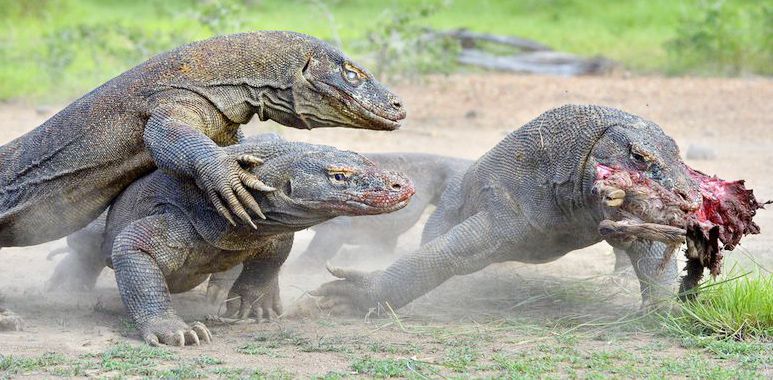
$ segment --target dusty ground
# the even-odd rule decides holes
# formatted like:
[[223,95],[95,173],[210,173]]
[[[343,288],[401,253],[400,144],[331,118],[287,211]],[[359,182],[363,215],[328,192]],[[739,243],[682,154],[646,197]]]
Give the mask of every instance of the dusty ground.
[[[66,375],[229,376],[266,375],[270,377],[325,375],[332,378],[354,373],[415,377],[474,376],[580,377],[606,375],[629,377],[665,377],[690,375],[711,378],[772,376],[770,359],[750,364],[715,347],[689,348],[656,332],[660,329],[636,317],[638,286],[630,274],[612,276],[613,259],[608,246],[597,245],[544,265],[507,264],[495,266],[475,275],[454,279],[390,317],[377,319],[321,319],[256,325],[221,326],[210,322],[216,339],[212,345],[158,351],[143,349],[125,316],[111,273],[104,273],[94,294],[43,294],[42,287],[57,262],[46,260],[47,251],[64,243],[59,241],[35,247],[3,249],[0,253],[0,289],[8,306],[27,319],[24,332],[0,333],[0,377],[17,373],[35,376],[42,373]],[[418,151],[476,158],[496,144],[504,135],[551,107],[567,103],[596,103],[619,107],[659,123],[685,151],[692,144],[709,148],[717,157],[688,163],[706,172],[729,178],[744,178],[760,199],[773,199],[773,81],[765,79],[711,79],[642,77],[578,78],[502,75],[458,75],[393,86],[409,107],[409,117],[402,130],[391,133],[345,130],[298,131],[256,123],[247,127],[247,133],[275,131],[291,139],[329,144],[357,151]],[[0,144],[27,132],[51,115],[58,107],[0,103]],[[764,233],[744,239],[743,246],[729,256],[744,264],[754,259],[769,269],[773,268],[773,213],[764,211],[756,218]],[[329,277],[323,274],[313,277],[282,273],[283,300],[288,305]],[[201,289],[175,297],[176,307],[187,320],[201,319],[217,310],[204,307]],[[418,228],[400,241],[403,252],[418,244]],[[306,248],[312,232],[300,232],[293,256]],[[361,264],[372,268],[390,260],[385,258]],[[2,355],[13,355],[18,361],[2,361]]]

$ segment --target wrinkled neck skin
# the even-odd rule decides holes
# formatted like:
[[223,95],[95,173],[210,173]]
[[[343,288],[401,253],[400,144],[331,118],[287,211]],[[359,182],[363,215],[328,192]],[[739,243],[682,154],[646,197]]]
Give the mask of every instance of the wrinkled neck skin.
[[299,128],[307,128],[300,118],[295,114],[293,92],[291,82],[280,85],[276,83],[268,83],[264,85],[252,84],[212,84],[204,86],[191,85],[183,87],[205,98],[233,123],[240,124],[247,124],[255,114],[262,121],[273,120],[281,124]]

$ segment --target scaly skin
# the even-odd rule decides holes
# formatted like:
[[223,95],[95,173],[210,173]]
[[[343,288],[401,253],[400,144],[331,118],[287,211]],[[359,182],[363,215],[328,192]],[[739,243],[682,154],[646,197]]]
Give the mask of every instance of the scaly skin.
[[290,32],[263,31],[218,37],[190,44],[159,55],[111,80],[77,100],[35,129],[0,148],[0,247],[33,245],[60,238],[81,228],[99,216],[123,189],[155,168],[193,179],[222,216],[233,222],[235,216],[245,224],[253,224],[252,216],[260,216],[260,209],[251,190],[271,190],[240,165],[252,164],[259,146],[245,146],[235,156],[221,147],[236,143],[238,126],[246,123],[254,116],[295,128],[344,127],[389,130],[397,129],[405,112],[398,98],[379,83],[364,69],[324,42],[309,36]]
[[[159,171],[137,181],[119,196],[109,211],[105,235],[106,263],[114,269],[122,299],[144,340],[150,344],[186,345],[212,339],[205,325],[198,323],[188,325],[176,315],[170,303],[170,293],[187,291],[206,280],[210,273],[226,270],[244,262],[244,268],[229,294],[226,317],[245,318],[250,315],[270,318],[281,312],[277,283],[277,275],[292,246],[292,233],[338,216],[371,215],[394,211],[406,205],[414,192],[413,186],[408,178],[398,173],[377,168],[372,162],[355,153],[339,151],[331,147],[275,140],[261,143],[262,151],[257,155],[266,162],[251,171],[264,182],[278,190],[265,194],[259,201],[267,219],[258,221],[258,229],[231,225],[221,218],[207,201],[206,195],[192,181],[167,175]],[[239,154],[240,144],[225,149]]]
[[414,153],[374,153],[365,155],[383,169],[393,170],[407,175],[413,182],[416,189],[416,194],[404,209],[390,214],[355,218],[341,217],[314,227],[315,235],[307,250],[297,258],[297,266],[310,269],[325,267],[324,263],[333,258],[344,244],[364,246],[365,250],[380,249],[379,252],[392,253],[400,236],[416,224],[426,208],[430,205],[436,205],[450,178],[468,168],[474,161],[438,155]]
[[[474,162],[470,160],[430,154],[414,153],[372,153],[364,155],[382,168],[399,172],[408,176],[414,184],[416,192],[407,206],[400,210],[392,213],[374,216],[356,217],[340,217],[313,227],[315,234],[306,251],[289,264],[293,271],[310,273],[324,271],[325,263],[336,255],[344,244],[361,246],[364,255],[385,254],[392,254],[396,246],[398,238],[417,223],[426,208],[430,205],[436,205],[450,178],[463,172]],[[207,297],[210,303],[216,303],[225,297],[228,290],[239,275],[241,268],[235,267],[227,272],[215,273],[210,277],[207,290]],[[258,137],[262,139],[271,139],[269,133]]]
[[[599,231],[600,223],[616,213],[621,204],[594,190],[597,163],[644,171],[664,187],[682,196],[685,203],[699,202],[697,187],[680,158],[676,144],[654,123],[612,108],[569,105],[548,111],[511,134],[471,166],[465,174],[451,181],[424,230],[425,244],[417,250],[400,258],[385,270],[371,273],[334,268],[330,271],[340,279],[321,286],[314,294],[322,297],[319,305],[334,313],[361,311],[384,302],[397,309],[433,289],[451,277],[476,272],[493,263],[508,261],[543,263],[555,260],[571,251],[592,245],[604,239]],[[671,285],[675,271],[673,255],[664,263],[667,253],[660,244],[646,241],[608,239],[613,245],[627,250],[637,268],[636,273],[642,285],[643,300],[649,303],[653,284],[663,288]]]

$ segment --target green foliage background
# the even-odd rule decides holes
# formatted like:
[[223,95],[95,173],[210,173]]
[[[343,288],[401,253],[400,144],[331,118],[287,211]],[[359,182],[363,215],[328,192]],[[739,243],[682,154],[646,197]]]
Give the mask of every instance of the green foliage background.
[[768,1],[728,0],[724,1],[614,0],[581,1],[577,0],[434,0],[426,1],[398,0],[377,1],[359,0],[183,0],[156,1],[89,0],[0,0],[0,100],[17,98],[54,101],[77,96],[154,54],[186,42],[219,34],[262,29],[296,30],[341,44],[344,50],[356,59],[377,63],[383,74],[445,72],[455,69],[446,52],[454,46],[437,47],[423,44],[418,37],[424,27],[443,29],[465,27],[475,31],[514,35],[535,39],[557,49],[587,56],[601,55],[620,62],[630,70],[647,73],[723,75],[773,74],[773,5]]

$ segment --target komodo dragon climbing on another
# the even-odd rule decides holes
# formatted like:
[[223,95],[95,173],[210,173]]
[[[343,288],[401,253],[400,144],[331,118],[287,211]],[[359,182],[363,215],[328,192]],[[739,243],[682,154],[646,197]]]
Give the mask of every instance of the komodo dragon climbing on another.
[[80,229],[99,216],[122,190],[135,180],[157,168],[194,179],[222,216],[235,225],[234,215],[243,223],[255,225],[248,210],[258,217],[262,216],[258,203],[248,189],[271,191],[243,167],[260,163],[250,154],[258,148],[247,145],[229,155],[220,147],[236,143],[239,127],[257,114],[261,121],[270,120],[295,128],[344,127],[394,131],[406,114],[400,100],[363,68],[323,41],[299,33],[275,31],[262,31],[217,37],[187,45],[156,56],[109,81],[74,102],[35,129],[0,148],[0,247],[33,245],[57,239]]
[[[472,165],[467,172],[451,181],[424,229],[424,244],[417,250],[401,257],[384,271],[366,272],[336,268],[328,268],[339,279],[325,284],[312,293],[322,298],[315,302],[328,312],[341,313],[364,310],[386,302],[396,310],[455,276],[476,272],[493,263],[508,261],[543,263],[555,260],[569,252],[606,240],[629,254],[642,288],[642,296],[645,306],[656,299],[652,292],[671,285],[677,274],[674,250],[690,233],[693,221],[705,222],[701,227],[710,226],[713,212],[733,213],[736,206],[717,212],[705,209],[708,194],[701,186],[713,180],[687,167],[681,160],[676,143],[654,123],[616,109],[599,106],[566,105],[546,112],[512,133]],[[740,219],[720,227],[740,233],[734,237],[756,232],[751,217],[760,204],[732,196],[724,200],[749,212],[739,212]],[[736,182],[730,184],[752,196]]]
[[[260,152],[255,153],[265,162],[251,171],[265,183],[278,189],[257,199],[267,219],[257,221],[257,230],[246,226],[233,226],[219,216],[209,203],[205,194],[190,180],[165,174],[158,171],[133,183],[115,201],[108,212],[101,266],[90,265],[84,269],[101,271],[106,263],[114,268],[119,290],[130,315],[144,340],[150,344],[198,344],[200,340],[210,341],[210,334],[203,324],[195,323],[189,326],[176,315],[170,303],[170,293],[187,291],[206,280],[210,273],[226,270],[243,262],[244,269],[229,294],[226,314],[230,317],[246,318],[254,310],[260,319],[281,313],[278,289],[278,271],[291,249],[293,233],[338,216],[370,215],[395,211],[405,206],[414,192],[412,182],[402,174],[379,168],[366,158],[353,152],[340,151],[332,147],[276,140],[262,143]],[[238,146],[231,146],[224,149],[238,151]],[[84,251],[76,251],[69,256],[78,255]]]
[[258,204],[248,189],[271,191],[243,167],[260,164],[251,154],[260,147],[245,145],[229,154],[220,147],[236,143],[238,127],[257,114],[260,120],[271,120],[294,128],[345,127],[384,130],[395,130],[406,114],[398,98],[378,82],[363,68],[323,41],[296,32],[262,31],[217,37],[187,45],[156,56],[109,81],[74,102],[35,129],[0,148],[0,247],[33,245],[57,239],[82,228],[99,216],[119,193],[131,183],[156,168],[194,179],[223,217],[234,223],[233,215],[246,224],[254,223],[247,210],[261,216]]

